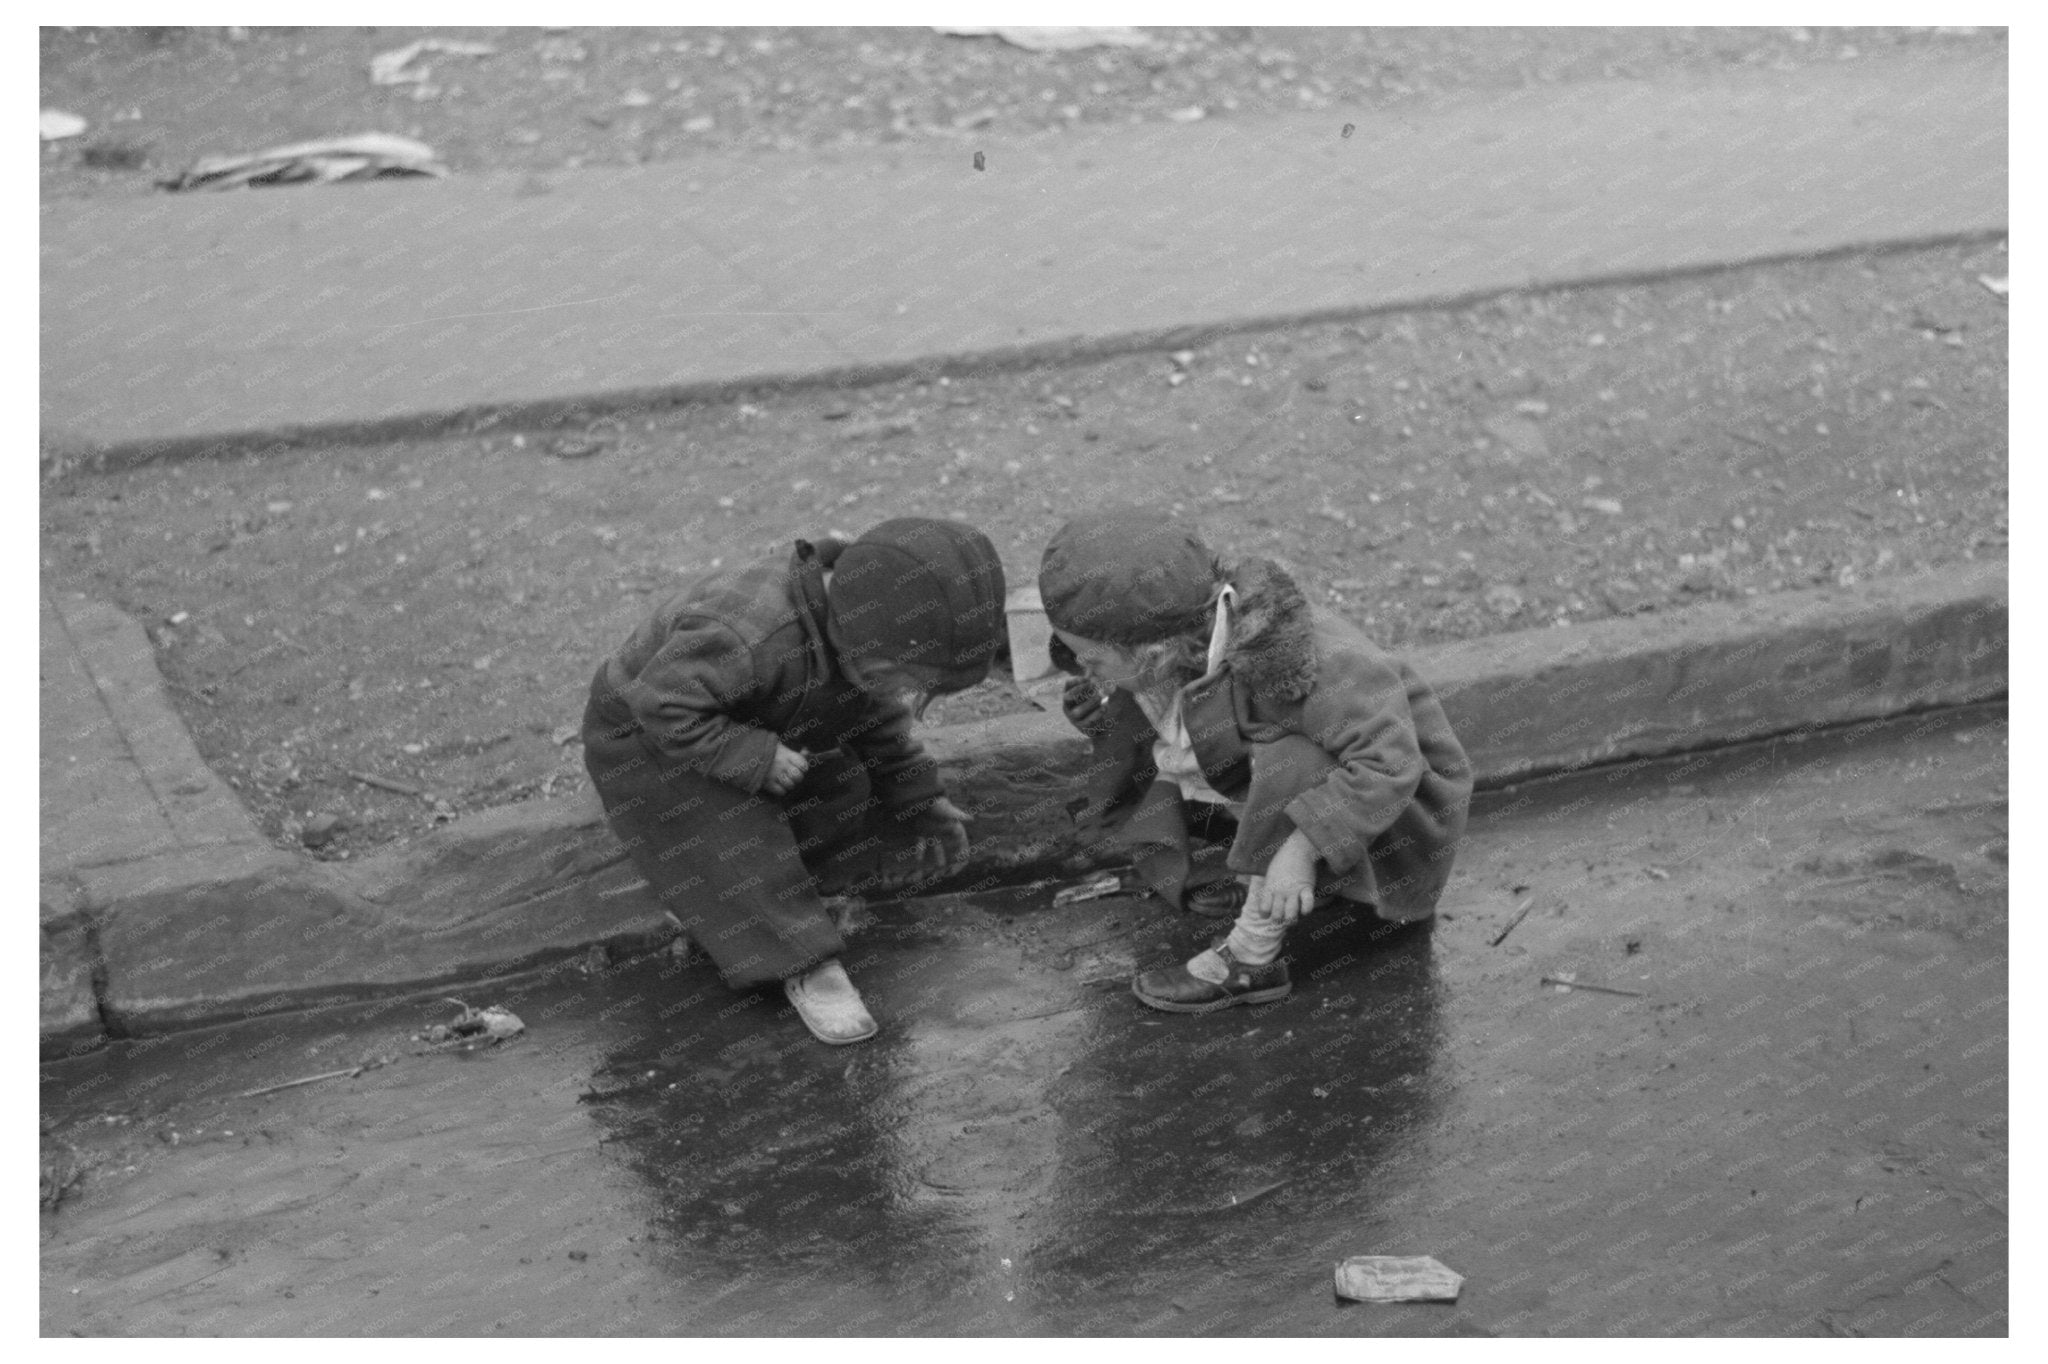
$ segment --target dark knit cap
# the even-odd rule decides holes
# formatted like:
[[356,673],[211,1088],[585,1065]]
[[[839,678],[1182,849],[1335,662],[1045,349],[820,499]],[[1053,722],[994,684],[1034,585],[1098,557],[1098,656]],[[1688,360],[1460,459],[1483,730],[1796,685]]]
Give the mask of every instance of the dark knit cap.
[[980,682],[1007,639],[1003,566],[993,545],[981,531],[959,522],[906,516],[879,523],[848,545],[827,539],[818,545],[820,561],[834,570],[827,591],[838,650],[857,659],[885,659],[917,666],[936,675],[936,691],[957,691]]
[[1053,536],[1044,553],[1039,578],[1041,600],[1052,625],[1073,635],[1126,647],[1205,630],[1218,581],[1216,558],[1194,530],[1154,511],[1127,506],[1072,519]]

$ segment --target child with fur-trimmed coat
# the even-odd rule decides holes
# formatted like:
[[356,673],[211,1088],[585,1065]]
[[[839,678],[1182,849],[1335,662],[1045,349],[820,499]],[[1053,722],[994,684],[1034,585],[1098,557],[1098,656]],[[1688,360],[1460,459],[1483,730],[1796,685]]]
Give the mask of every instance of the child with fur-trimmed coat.
[[[1465,825],[1472,784],[1470,765],[1430,686],[1347,622],[1313,607],[1281,566],[1257,557],[1226,565],[1192,531],[1148,510],[1122,509],[1075,518],[1056,534],[1045,551],[1039,585],[1062,667],[1083,674],[1067,686],[1066,713],[1094,742],[1087,795],[1073,804],[1084,836],[1130,852],[1140,875],[1167,901],[1202,914],[1236,917],[1231,931],[1181,966],[1139,974],[1133,990],[1146,1005],[1172,1012],[1201,1012],[1280,999],[1292,990],[1281,947],[1288,927],[1321,904],[1347,900],[1393,922],[1426,919],[1433,913]],[[1229,834],[1229,880],[1191,886],[1190,829]]]

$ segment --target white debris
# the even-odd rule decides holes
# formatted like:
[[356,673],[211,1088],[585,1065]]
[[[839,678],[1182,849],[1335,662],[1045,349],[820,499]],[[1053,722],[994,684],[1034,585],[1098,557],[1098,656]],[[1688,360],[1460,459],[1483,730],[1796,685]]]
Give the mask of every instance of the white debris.
[[981,26],[933,26],[933,31],[947,36],[976,37],[994,36],[1009,44],[1032,51],[1068,51],[1102,46],[1133,47],[1149,46],[1151,40],[1139,30],[1131,27]]
[[1340,1296],[1358,1301],[1379,1302],[1424,1301],[1456,1301],[1464,1278],[1431,1257],[1366,1256],[1353,1256],[1335,1267],[1335,1290]]
[[83,117],[64,111],[46,108],[40,111],[40,141],[47,142],[61,140],[77,136],[83,133],[89,125]]
[[422,55],[431,52],[460,56],[485,56],[493,54],[496,50],[491,44],[429,37],[378,55],[370,62],[370,73],[373,83],[386,86],[426,83],[431,74],[430,67],[411,65]]
[[383,133],[367,133],[279,146],[251,154],[202,158],[189,169],[161,184],[170,190],[221,189],[243,186],[321,183],[395,176],[446,176],[446,168],[437,162],[432,147],[413,139]]

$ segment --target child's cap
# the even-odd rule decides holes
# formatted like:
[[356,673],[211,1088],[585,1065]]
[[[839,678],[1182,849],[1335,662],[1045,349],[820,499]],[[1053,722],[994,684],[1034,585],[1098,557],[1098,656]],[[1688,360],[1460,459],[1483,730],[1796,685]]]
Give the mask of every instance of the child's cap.
[[1122,507],[1071,519],[1052,537],[1043,555],[1038,584],[1044,608],[1052,626],[1074,635],[1121,646],[1133,646],[1206,630],[1218,580],[1215,556],[1194,530],[1150,509]]
[[1006,639],[1005,582],[1001,560],[986,534],[961,522],[905,516],[880,523],[849,544],[820,542],[820,559],[834,571],[828,590],[837,649],[855,659],[883,659],[915,665],[937,674],[934,691],[954,692],[980,683]]

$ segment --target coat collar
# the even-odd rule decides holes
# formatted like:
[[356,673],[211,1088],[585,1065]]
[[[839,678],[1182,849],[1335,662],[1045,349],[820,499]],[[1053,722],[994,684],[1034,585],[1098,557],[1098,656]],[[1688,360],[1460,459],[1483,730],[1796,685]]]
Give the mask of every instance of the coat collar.
[[1271,559],[1248,558],[1231,566],[1227,574],[1238,599],[1226,657],[1234,674],[1244,679],[1253,694],[1282,702],[1301,701],[1315,689],[1317,670],[1311,605],[1292,578]]

